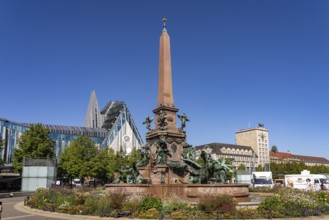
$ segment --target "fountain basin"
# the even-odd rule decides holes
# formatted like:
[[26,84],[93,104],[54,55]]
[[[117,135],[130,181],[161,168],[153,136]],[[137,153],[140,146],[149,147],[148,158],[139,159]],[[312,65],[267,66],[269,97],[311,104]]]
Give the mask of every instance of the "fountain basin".
[[175,196],[192,201],[197,201],[201,198],[226,194],[235,197],[238,202],[245,202],[250,201],[249,194],[249,184],[127,184],[121,183],[119,184],[106,184],[105,187],[106,191],[110,193],[114,193],[119,191],[123,191],[129,195],[139,197],[137,196],[154,195],[162,198]]

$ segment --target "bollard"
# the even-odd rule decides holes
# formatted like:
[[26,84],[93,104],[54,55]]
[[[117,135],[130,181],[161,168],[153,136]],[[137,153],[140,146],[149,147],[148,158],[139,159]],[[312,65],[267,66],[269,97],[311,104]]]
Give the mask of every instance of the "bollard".
[[273,218],[272,213],[272,209],[270,207],[269,211],[269,215],[268,218],[271,219]]
[[24,206],[27,206],[29,200],[29,196],[28,196],[24,198]]
[[164,218],[164,214],[162,210],[161,209],[160,217],[159,215],[159,220],[165,219]]
[[221,213],[219,209],[217,213],[217,218],[215,219],[220,220],[221,218]]

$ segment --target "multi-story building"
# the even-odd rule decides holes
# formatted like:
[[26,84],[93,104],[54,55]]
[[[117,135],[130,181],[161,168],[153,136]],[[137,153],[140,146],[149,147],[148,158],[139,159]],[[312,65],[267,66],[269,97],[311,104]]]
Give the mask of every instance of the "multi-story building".
[[217,160],[220,159],[230,159],[235,167],[236,168],[240,166],[242,164],[247,168],[245,169],[250,171],[254,170],[257,166],[257,157],[255,153],[251,147],[250,146],[236,145],[232,144],[216,143],[212,143],[208,144],[202,145],[195,147],[197,157],[201,154],[202,150],[211,155],[212,158]]
[[322,165],[329,166],[329,160],[328,160],[325,158],[321,157],[307,156],[291,154],[291,152],[272,152],[271,150],[270,155],[270,159],[272,163],[281,163],[296,162],[298,163],[302,162],[306,164],[304,165],[311,166]]
[[[121,148],[128,153],[134,148],[140,148],[143,142],[126,104],[120,101],[110,101],[100,112],[98,105],[95,92],[93,90],[89,103],[85,121],[84,127],[72,126],[52,125],[42,124],[43,127],[48,129],[50,133],[49,136],[55,143],[55,151],[57,158],[63,149],[79,136],[89,136],[95,143],[95,145],[101,149],[110,148],[110,147],[117,151]],[[19,137],[27,130],[28,130],[31,123],[22,123],[0,118],[0,140],[3,140],[4,145],[0,150],[0,159],[4,159],[7,163],[11,163],[13,160],[14,149],[18,147]]]
[[236,132],[236,143],[237,145],[241,145],[250,146],[256,154],[257,156],[257,164],[262,166],[265,170],[269,170],[270,159],[269,152],[269,142],[268,129],[264,128],[264,127],[261,123],[257,128],[245,129]]

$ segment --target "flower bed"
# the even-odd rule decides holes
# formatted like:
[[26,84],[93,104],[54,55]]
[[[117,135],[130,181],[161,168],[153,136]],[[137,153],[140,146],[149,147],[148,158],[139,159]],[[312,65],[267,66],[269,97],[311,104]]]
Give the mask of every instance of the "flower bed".
[[155,196],[149,195],[139,198],[129,198],[125,192],[119,192],[108,194],[93,194],[93,192],[84,192],[76,190],[62,189],[39,189],[32,195],[27,203],[30,207],[47,211],[83,215],[108,216],[115,217],[128,216],[132,216],[136,218],[153,219],[158,219],[162,217],[173,219],[193,219],[203,218],[214,219],[219,218],[223,219],[236,218],[272,218],[295,217],[317,215],[328,212],[329,208],[329,192],[306,192],[283,188],[265,198],[260,204],[257,209],[251,209],[245,208],[236,210],[237,203],[233,197],[226,195],[204,197],[196,204],[192,204],[177,197],[173,197],[169,199],[161,199]]

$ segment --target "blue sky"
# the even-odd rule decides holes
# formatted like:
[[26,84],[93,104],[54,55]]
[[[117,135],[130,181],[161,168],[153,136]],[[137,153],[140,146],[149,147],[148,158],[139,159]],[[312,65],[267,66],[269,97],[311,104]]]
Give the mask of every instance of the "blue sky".
[[197,1],[183,0],[149,1],[123,0],[119,1],[49,0],[0,0],[0,74],[1,88],[0,117],[15,121],[78,126],[83,124],[91,91],[95,89],[100,107],[104,106],[109,100],[122,100],[126,102],[144,140],[146,130],[142,123],[146,116],[152,116],[152,110],[157,106],[157,94],[159,39],[162,29],[162,18],[166,17],[171,46],[174,100],[177,107],[191,119],[186,128],[188,142],[194,146],[213,142],[234,143],[236,130],[254,127],[261,121],[269,131],[270,146],[277,145],[280,152],[289,150],[295,154],[329,157],[329,87],[329,12],[329,0],[310,1],[296,0],[257,1],[235,0]]

